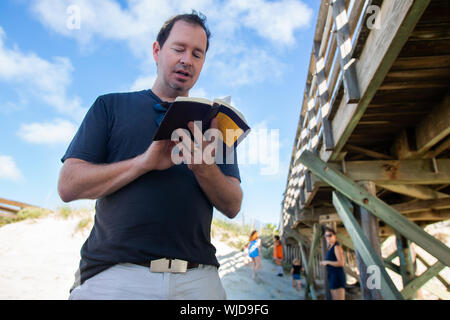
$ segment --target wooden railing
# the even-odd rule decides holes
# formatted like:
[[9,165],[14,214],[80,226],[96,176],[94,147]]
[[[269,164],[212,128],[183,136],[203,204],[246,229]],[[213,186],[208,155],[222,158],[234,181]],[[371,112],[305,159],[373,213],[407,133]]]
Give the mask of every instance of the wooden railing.
[[355,61],[359,56],[370,31],[368,19],[374,17],[374,8],[381,6],[382,0],[332,0],[328,1],[322,1],[317,22],[310,62],[299,122],[294,145],[287,184],[282,207],[282,213],[296,213],[299,206],[303,207],[306,203],[305,192],[312,192],[311,173],[297,161],[303,151],[308,150],[318,154],[319,149],[324,147],[326,151],[333,151],[335,142],[332,133],[330,122],[333,118],[337,108],[343,99],[348,103],[358,103],[360,96],[355,68]]
[[8,215],[15,214],[25,207],[35,207],[35,206],[21,202],[0,198],[0,215]]

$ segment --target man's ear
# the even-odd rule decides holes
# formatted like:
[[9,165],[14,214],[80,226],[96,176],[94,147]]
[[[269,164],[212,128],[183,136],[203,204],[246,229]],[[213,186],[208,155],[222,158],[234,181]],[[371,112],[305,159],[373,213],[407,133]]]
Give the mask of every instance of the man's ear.
[[156,63],[157,64],[158,64],[160,49],[161,51],[158,41],[155,41],[153,44],[153,56]]

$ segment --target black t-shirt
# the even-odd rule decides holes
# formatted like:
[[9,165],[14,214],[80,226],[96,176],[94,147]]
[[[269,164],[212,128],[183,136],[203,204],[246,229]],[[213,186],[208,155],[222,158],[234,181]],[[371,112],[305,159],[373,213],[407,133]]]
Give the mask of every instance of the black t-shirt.
[[300,274],[301,272],[301,265],[293,265],[293,274]]
[[[110,195],[97,199],[94,227],[81,250],[81,259],[75,286],[81,284],[89,278],[115,264],[127,262],[144,262],[165,257],[218,266],[220,266],[215,256],[216,248],[211,244],[210,235],[213,207],[200,187],[192,171],[183,163],[162,171],[151,171],[141,176]],[[157,116],[152,104],[162,102],[150,89],[138,92],[109,94],[98,97],[87,113],[78,131],[62,159],[62,163],[68,158],[76,158],[97,164],[109,164],[133,158],[147,150],[152,141],[157,125],[155,120]],[[224,174],[240,179],[236,151],[234,157],[234,164],[217,164]]]

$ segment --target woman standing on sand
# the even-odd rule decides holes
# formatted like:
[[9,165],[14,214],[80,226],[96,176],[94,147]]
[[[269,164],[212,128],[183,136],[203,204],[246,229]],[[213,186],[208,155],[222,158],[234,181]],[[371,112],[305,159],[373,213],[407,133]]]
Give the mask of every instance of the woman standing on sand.
[[261,243],[261,239],[260,239],[256,230],[253,230],[250,235],[249,239],[249,243],[247,244],[248,248],[248,254],[252,261],[252,278],[255,279],[257,270],[258,270],[261,265],[261,247],[260,249]]
[[329,287],[333,300],[345,300],[345,295],[346,277],[343,268],[345,264],[345,259],[342,248],[336,240],[336,235],[335,231],[329,228],[325,228],[325,235],[328,246],[328,252],[326,253],[325,260],[320,262],[321,266],[326,266],[327,270]]

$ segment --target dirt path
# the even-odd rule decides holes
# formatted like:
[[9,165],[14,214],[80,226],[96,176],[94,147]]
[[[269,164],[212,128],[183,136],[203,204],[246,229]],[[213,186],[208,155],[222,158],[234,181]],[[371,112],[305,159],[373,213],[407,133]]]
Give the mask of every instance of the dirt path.
[[[74,280],[74,275],[79,262],[79,251],[89,232],[76,231],[81,218],[77,217],[66,219],[54,216],[44,218],[24,221],[0,227],[0,300],[46,299],[63,300],[68,298],[68,291]],[[244,265],[244,254],[215,239],[213,242],[217,249],[217,255],[221,265],[219,272],[229,299],[241,299],[245,300],[258,299],[299,299],[303,297],[291,285],[291,280],[287,275],[281,278],[276,276],[275,265],[270,261],[262,259],[262,266],[259,271],[259,276],[256,281],[251,279],[251,265]]]

